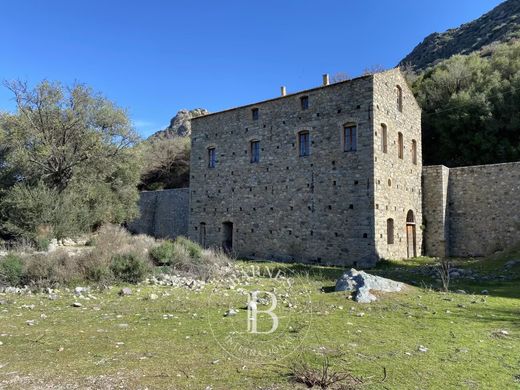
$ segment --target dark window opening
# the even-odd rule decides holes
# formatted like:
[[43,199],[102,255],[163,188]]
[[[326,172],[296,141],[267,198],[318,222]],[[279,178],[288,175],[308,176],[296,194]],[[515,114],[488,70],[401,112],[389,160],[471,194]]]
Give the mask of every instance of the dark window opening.
[[309,100],[308,96],[304,96],[300,98],[301,108],[303,110],[307,110],[309,107]]
[[355,125],[345,125],[344,128],[344,134],[343,132],[344,140],[344,151],[348,152],[349,151],[356,151],[357,149],[357,126]]
[[216,164],[216,152],[215,148],[208,148],[208,167],[211,168],[215,168]]
[[298,138],[299,156],[301,157],[310,155],[310,135],[308,131],[302,131],[298,133]]
[[251,141],[250,146],[251,159],[251,163],[259,163],[260,159],[260,141],[254,140],[255,141]]
[[252,114],[252,120],[258,120],[259,118],[259,110],[258,108],[254,108],[251,110]]

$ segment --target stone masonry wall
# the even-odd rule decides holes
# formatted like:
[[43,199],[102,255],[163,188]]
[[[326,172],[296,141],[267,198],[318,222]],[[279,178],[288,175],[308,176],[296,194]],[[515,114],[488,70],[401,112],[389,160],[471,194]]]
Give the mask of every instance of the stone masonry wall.
[[424,216],[423,220],[424,230],[424,252],[430,256],[443,257],[447,255],[449,234],[448,213],[448,187],[449,169],[441,165],[435,166],[427,166],[423,167],[423,210]]
[[482,256],[516,245],[520,242],[520,162],[514,163],[498,164],[453,168],[449,169],[443,166],[425,167],[423,171],[423,186],[424,190],[423,205],[425,212],[425,247],[427,256]]
[[[224,222],[233,222],[233,250],[240,257],[303,261],[320,263],[365,265],[374,264],[376,259],[373,236],[373,151],[371,110],[372,106],[372,77],[369,76],[340,83],[194,119],[192,123],[192,151],[190,189],[190,237],[209,246],[221,246],[224,239]],[[356,123],[358,127],[358,150],[354,152],[343,152],[342,131],[345,123]],[[297,135],[302,130],[309,131],[311,139],[310,156],[299,157]],[[250,163],[250,140],[260,140],[260,163]],[[215,147],[217,155],[216,168],[208,168],[208,147]],[[303,95],[309,98],[309,108],[302,111],[300,99]],[[252,108],[259,108],[259,120],[252,120]],[[201,236],[201,223],[205,223],[205,241]]]
[[449,255],[454,256],[481,256],[505,249],[520,242],[520,162],[505,164],[498,164],[453,168],[449,170],[448,200],[449,204],[449,228],[450,242]]
[[[413,257],[413,248],[408,255],[407,240],[407,215],[411,211],[413,216],[415,235],[415,251],[418,256],[422,254],[422,236],[421,223],[422,219],[421,188],[422,157],[421,150],[421,110],[400,71],[396,69],[374,75],[374,129],[375,221],[375,235],[376,249],[379,256],[388,259],[397,259]],[[387,219],[394,219],[394,244],[389,244],[387,238]],[[387,152],[382,151],[382,126],[386,126],[387,138]],[[403,133],[403,156],[399,159],[398,148],[398,132]],[[402,91],[402,110],[399,111],[397,101],[398,85]],[[412,140],[416,145],[416,163],[412,158]]]
[[140,209],[140,217],[129,224],[129,230],[138,234],[145,234],[160,238],[174,238],[181,235],[188,236],[189,202],[189,188],[183,188],[181,189],[175,189],[156,191],[144,191],[140,193],[139,205]]

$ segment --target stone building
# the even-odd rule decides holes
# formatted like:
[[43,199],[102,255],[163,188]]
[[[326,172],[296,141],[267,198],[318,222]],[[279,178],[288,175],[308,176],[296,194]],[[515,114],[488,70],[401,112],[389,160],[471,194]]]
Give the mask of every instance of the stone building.
[[371,266],[379,259],[411,257],[422,252],[421,155],[421,111],[399,70],[395,69],[329,85],[328,78],[324,76],[323,86],[287,95],[284,87],[280,97],[192,119],[192,143],[188,235],[205,246],[222,246],[240,257],[299,261],[340,265]]

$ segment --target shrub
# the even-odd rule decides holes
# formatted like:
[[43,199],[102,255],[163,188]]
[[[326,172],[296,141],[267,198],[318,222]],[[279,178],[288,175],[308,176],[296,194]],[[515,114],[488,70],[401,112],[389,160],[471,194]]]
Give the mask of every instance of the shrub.
[[112,257],[110,268],[115,278],[118,280],[129,283],[137,283],[143,280],[150,271],[149,264],[144,260],[133,253],[128,253],[126,254],[117,254]]
[[174,257],[176,248],[174,243],[171,241],[166,241],[151,249],[150,254],[152,259],[156,265],[171,265],[173,257]]
[[190,257],[195,258],[200,258],[203,250],[201,246],[198,244],[182,236],[180,236],[176,238],[175,243],[177,246],[184,247],[188,252]]
[[23,263],[22,259],[18,256],[14,254],[8,254],[0,263],[0,283],[6,284],[10,286],[16,286],[21,284],[23,273]]
[[55,252],[43,254],[36,254],[31,256],[26,259],[26,264],[24,274],[25,284],[32,285],[38,287],[51,287],[78,282],[84,280],[84,276],[82,272],[81,262],[81,258],[75,257],[71,257],[66,251],[55,251]]

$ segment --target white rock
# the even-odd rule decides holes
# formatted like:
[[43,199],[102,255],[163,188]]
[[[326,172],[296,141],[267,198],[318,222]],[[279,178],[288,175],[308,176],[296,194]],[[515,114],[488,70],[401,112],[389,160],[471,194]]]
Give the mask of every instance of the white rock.
[[358,271],[352,268],[351,270],[345,273],[336,281],[335,291],[350,291],[355,293],[354,300],[361,303],[369,303],[375,301],[377,298],[369,291],[396,292],[402,291],[403,283],[369,274],[363,271]]
[[420,352],[423,352],[424,353],[428,351],[428,348],[424,346],[420,345],[418,348],[419,353]]
[[234,315],[238,314],[238,311],[234,309],[230,309],[224,314],[225,317],[236,316]]

